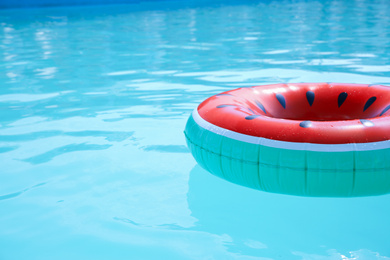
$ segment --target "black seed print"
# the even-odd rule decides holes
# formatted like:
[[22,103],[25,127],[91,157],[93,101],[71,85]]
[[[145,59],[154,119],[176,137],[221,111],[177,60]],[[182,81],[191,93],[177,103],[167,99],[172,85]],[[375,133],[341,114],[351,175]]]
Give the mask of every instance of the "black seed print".
[[346,99],[348,95],[346,92],[343,92],[339,94],[338,99],[338,107],[342,107],[341,106],[344,102]]
[[308,128],[312,126],[312,122],[310,121],[302,121],[299,125],[299,126],[304,128]]
[[306,93],[306,97],[310,106],[312,106],[312,105],[314,101],[315,95],[313,91],[307,91]]
[[257,100],[255,100],[256,105],[266,114],[266,111],[264,106]]
[[360,119],[360,121],[364,126],[369,127],[374,126],[374,123],[372,121],[364,119]]
[[381,113],[379,116],[381,116],[385,113],[390,109],[390,105],[388,105]]
[[285,110],[286,106],[286,101],[283,95],[281,94],[276,94],[276,97],[279,102],[283,107]]
[[248,120],[252,120],[258,117],[260,117],[260,115],[249,115],[251,116],[246,116],[245,119]]
[[364,106],[363,112],[369,108],[376,100],[377,99],[374,95],[373,97],[369,98]]
[[231,107],[236,107],[236,105],[222,104],[224,105],[219,105],[215,107],[217,108]]

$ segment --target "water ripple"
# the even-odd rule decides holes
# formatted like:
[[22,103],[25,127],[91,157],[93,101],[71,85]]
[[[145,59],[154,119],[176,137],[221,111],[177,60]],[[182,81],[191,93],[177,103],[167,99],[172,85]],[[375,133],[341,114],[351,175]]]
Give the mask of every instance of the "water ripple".
[[21,161],[28,162],[32,164],[39,164],[48,162],[55,158],[55,157],[68,153],[80,151],[85,151],[102,150],[110,148],[113,145],[107,145],[109,144],[104,145],[90,144],[83,143],[81,144],[71,144],[56,148],[44,153],[21,160]]
[[188,150],[187,146],[181,145],[148,145],[141,148],[145,151],[156,151],[164,153],[189,153],[189,148]]
[[[46,131],[34,132],[25,134],[13,135],[0,135],[0,141],[9,142],[22,142],[36,140],[44,138],[47,138],[55,136],[63,136],[86,137],[105,137],[106,140],[112,142],[120,142],[126,140],[134,134],[134,131],[125,132],[115,131],[117,132],[111,131],[91,131],[93,130],[79,131],[67,132],[63,131],[55,130],[53,131]],[[0,150],[1,152],[1,147]]]
[[4,146],[0,147],[0,153],[6,153],[10,151],[12,151],[18,148],[18,146]]
[[30,190],[44,185],[48,183],[44,182],[42,183],[37,184],[33,186],[32,186],[29,188],[24,189],[18,192],[16,192],[4,195],[0,195],[0,201],[3,200],[14,198],[21,195],[26,192]]

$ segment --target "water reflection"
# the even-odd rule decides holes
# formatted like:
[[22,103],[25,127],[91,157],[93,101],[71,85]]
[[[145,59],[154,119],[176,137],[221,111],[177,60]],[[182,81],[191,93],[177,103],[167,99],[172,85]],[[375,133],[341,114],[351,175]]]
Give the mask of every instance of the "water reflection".
[[[239,252],[246,255],[286,259],[348,259],[341,256],[351,257],[359,255],[373,257],[368,259],[382,259],[379,255],[386,255],[390,253],[387,245],[374,242],[386,240],[387,234],[390,230],[390,225],[383,225],[386,220],[387,202],[390,195],[374,197],[356,198],[320,198],[300,197],[268,193],[244,187],[225,181],[210,174],[197,165],[191,170],[189,182],[188,203],[193,216],[198,219],[195,229],[201,231],[206,230],[215,234],[226,234],[232,238],[232,242],[228,246],[230,252]],[[310,252],[317,252],[311,256]],[[372,241],[366,238],[373,237]],[[370,249],[365,251],[360,249]]]
[[[226,179],[234,183],[248,187],[274,193],[287,194],[300,196],[327,197],[349,197],[370,196],[381,195],[390,193],[389,174],[389,169],[350,171],[334,171],[328,170],[308,172],[304,170],[295,170],[288,169],[276,171],[273,167],[262,167],[262,173],[253,180],[250,175],[245,178],[237,178],[231,175]],[[258,184],[259,178],[262,185]]]

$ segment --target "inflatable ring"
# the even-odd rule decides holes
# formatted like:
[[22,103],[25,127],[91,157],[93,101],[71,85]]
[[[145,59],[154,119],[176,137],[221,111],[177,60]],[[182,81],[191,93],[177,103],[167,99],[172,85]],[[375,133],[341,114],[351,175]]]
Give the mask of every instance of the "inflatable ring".
[[235,183],[264,191],[307,196],[362,196],[384,194],[390,192],[390,87],[375,85],[329,83],[303,83],[295,84],[289,83],[236,89],[213,96],[204,101],[193,112],[188,121],[184,131],[188,146],[197,162],[204,168],[214,174]]

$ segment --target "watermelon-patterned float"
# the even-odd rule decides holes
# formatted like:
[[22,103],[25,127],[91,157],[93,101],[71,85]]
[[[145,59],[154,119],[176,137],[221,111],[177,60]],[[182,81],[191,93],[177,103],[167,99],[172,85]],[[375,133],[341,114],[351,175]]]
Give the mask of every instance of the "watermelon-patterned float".
[[265,191],[306,196],[361,196],[382,194],[390,192],[390,87],[375,85],[329,83],[305,83],[293,84],[289,83],[235,89],[213,96],[203,102],[194,110],[187,123],[185,133],[188,145],[194,157],[201,166],[212,173],[235,183]]

